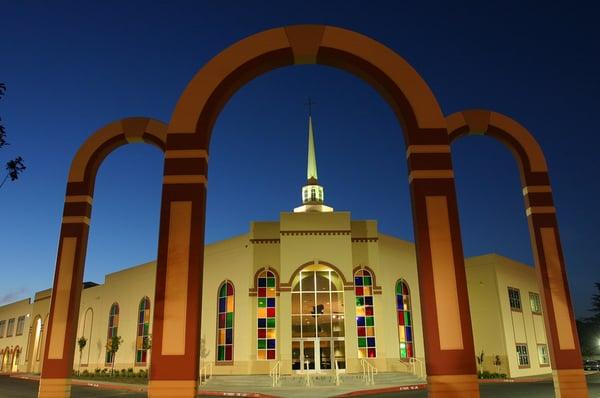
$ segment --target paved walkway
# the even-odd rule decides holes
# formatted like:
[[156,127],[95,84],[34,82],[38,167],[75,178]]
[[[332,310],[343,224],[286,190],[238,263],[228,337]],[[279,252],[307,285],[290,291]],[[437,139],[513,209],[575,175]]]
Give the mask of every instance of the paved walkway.
[[[481,383],[481,398],[554,398],[552,382],[549,378],[542,381],[532,382],[521,380],[519,382]],[[120,398],[146,398],[146,391],[139,391],[146,386],[114,383],[102,383],[102,385],[92,386],[74,385],[72,391],[73,398],[107,398],[111,397]],[[19,379],[14,377],[0,376],[0,398],[33,398],[37,397],[38,380],[31,380]],[[268,396],[283,396],[292,398],[326,396],[331,394],[339,396],[344,392],[338,387],[313,387],[309,389],[301,389],[295,388],[296,391],[270,389]],[[374,390],[380,386],[375,385],[373,390],[356,392],[350,394],[357,397],[386,398],[398,397],[403,398],[426,398],[427,394],[425,390],[416,390],[402,392]],[[587,376],[590,393],[590,398],[600,398],[600,374],[596,373]],[[232,392],[201,392],[199,397],[206,397],[218,395],[226,396],[264,397],[268,395],[256,394],[236,394]],[[138,391],[131,391],[136,387]]]

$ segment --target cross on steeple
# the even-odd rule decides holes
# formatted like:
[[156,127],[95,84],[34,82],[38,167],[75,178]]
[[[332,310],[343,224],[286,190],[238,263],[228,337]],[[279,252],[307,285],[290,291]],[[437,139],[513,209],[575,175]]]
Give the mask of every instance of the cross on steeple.
[[309,117],[311,116],[312,112],[312,105],[317,103],[313,101],[312,100],[309,96],[308,99],[306,103],[304,104],[308,106],[308,113]]

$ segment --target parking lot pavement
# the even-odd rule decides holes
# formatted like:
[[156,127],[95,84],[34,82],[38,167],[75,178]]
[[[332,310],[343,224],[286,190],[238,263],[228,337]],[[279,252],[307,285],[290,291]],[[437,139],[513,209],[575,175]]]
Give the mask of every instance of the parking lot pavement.
[[[0,397],[5,398],[36,398],[37,394],[39,382],[38,381],[13,378],[6,376],[0,376]],[[94,388],[79,386],[72,386],[72,398],[106,398],[110,397],[127,398],[146,398],[146,393],[134,393],[127,391],[105,390]]]
[[[554,398],[552,381],[544,381],[533,383],[494,383],[481,385],[481,398],[487,398]],[[0,398],[37,398],[38,381],[25,380],[0,376]],[[111,397],[120,398],[146,398],[146,393],[125,391],[108,390],[79,386],[72,386],[72,398],[107,398]],[[426,391],[411,391],[408,392],[367,395],[372,398],[390,398],[394,397],[405,398],[426,398]],[[596,373],[587,377],[590,391],[590,398],[600,398],[600,374]],[[311,397],[310,393],[306,396]]]

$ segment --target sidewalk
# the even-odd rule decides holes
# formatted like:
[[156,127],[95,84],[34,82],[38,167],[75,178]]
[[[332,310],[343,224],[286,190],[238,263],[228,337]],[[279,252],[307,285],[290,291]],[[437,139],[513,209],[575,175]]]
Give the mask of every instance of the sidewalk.
[[[350,397],[383,393],[408,391],[421,390],[426,388],[426,384],[419,384],[399,386],[397,385],[383,385],[360,386],[353,385],[327,386],[312,386],[309,391],[303,387],[280,387],[270,388],[248,386],[246,391],[240,391],[240,386],[232,386],[224,389],[221,385],[218,390],[207,390],[203,388],[205,386],[199,386],[199,395],[206,396],[230,396],[256,398],[278,398],[282,397],[291,398],[298,398],[315,396],[326,397]],[[111,390],[117,390],[137,392],[143,392],[147,391],[147,384],[139,384],[119,383],[101,380],[92,380],[72,379],[72,384],[89,387]],[[40,375],[16,373],[8,376],[15,378],[29,380],[39,381]]]
[[[204,389],[205,386],[199,386],[199,395],[206,396],[230,396],[254,398],[277,398],[281,397],[292,398],[298,398],[315,396],[343,398],[395,392],[422,390],[427,388],[427,384],[393,385],[380,384],[367,386],[348,385],[332,386],[314,386],[309,389],[296,387],[261,387],[233,385],[229,387],[220,386],[216,389],[208,390]],[[72,379],[72,384],[76,385],[109,390],[116,390],[136,392],[147,392],[147,384],[118,383],[102,380],[92,380]],[[479,380],[480,384],[525,383],[547,382],[552,380],[552,374],[509,379],[485,379]],[[13,378],[39,381],[40,375],[19,373],[7,374],[3,374]],[[586,372],[587,375],[599,372]]]

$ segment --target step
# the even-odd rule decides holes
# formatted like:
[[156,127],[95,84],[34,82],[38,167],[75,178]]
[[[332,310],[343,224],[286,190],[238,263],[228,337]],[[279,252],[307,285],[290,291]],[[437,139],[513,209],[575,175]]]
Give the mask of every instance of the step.
[[[225,387],[272,387],[272,378],[268,375],[217,375],[209,379],[205,385],[212,388]],[[424,381],[409,373],[393,372],[383,372],[374,375],[374,385],[405,385],[420,384]],[[297,387],[302,388],[306,387],[306,374],[295,374],[291,375],[281,375],[279,385],[281,387]],[[309,373],[311,386],[330,386],[336,384],[336,378],[334,373]],[[366,384],[362,373],[356,374],[340,373],[340,385],[354,385],[358,386]]]

